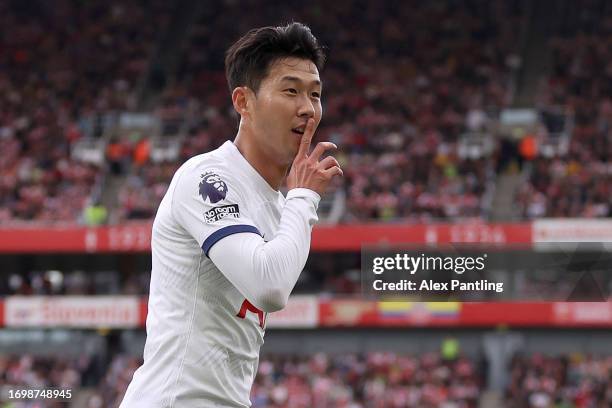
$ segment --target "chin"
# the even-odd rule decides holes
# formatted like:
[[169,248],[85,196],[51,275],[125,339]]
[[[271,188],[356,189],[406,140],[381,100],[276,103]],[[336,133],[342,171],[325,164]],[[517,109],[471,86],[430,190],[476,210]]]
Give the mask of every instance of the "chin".
[[273,164],[279,166],[283,166],[288,165],[292,163],[298,150],[291,147],[279,148],[280,146],[273,149],[272,148],[273,155],[268,156],[271,165]]
[[287,166],[290,165],[291,165],[295,158],[295,154],[294,154],[289,157],[290,156],[286,156],[284,160],[283,159],[282,164]]
[[281,152],[280,150],[278,156],[283,164],[291,164],[295,158],[296,155],[299,149],[299,143],[298,143],[294,145],[285,145]]

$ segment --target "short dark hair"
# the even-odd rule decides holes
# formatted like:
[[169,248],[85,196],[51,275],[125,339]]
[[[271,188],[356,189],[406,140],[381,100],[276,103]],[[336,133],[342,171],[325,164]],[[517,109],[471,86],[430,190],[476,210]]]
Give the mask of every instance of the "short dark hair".
[[247,86],[256,93],[258,92],[261,82],[265,78],[272,63],[279,59],[290,57],[294,57],[311,60],[320,72],[324,68],[325,56],[323,48],[311,31],[309,27],[301,23],[294,22],[282,27],[262,27],[251,30],[237,41],[227,50],[225,58],[225,71],[230,93],[238,86]]

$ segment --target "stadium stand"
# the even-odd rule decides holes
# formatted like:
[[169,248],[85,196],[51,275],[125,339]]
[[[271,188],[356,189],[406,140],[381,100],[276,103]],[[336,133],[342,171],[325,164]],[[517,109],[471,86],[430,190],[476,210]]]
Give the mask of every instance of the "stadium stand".
[[527,406],[536,408],[553,406],[586,407],[609,406],[612,402],[612,360],[610,356],[571,355],[557,356],[546,356],[539,354],[528,356],[516,356],[512,362],[511,371],[512,379],[506,395],[510,407],[518,407]]
[[[433,353],[421,356],[399,355],[389,352],[373,352],[361,355],[351,354],[330,355],[321,353],[308,357],[280,355],[271,355],[260,361],[258,376],[252,391],[253,407],[318,407],[340,407],[375,406],[394,407],[417,406],[438,406],[475,407],[481,390],[482,377],[478,372],[473,361],[464,357],[445,362],[439,354]],[[85,355],[72,359],[24,355],[20,356],[0,356],[0,365],[4,368],[0,383],[0,387],[17,386],[72,388],[87,388],[86,408],[113,407],[118,406],[136,368],[142,363],[140,359],[123,355],[114,356],[105,370],[99,370],[95,361]]]
[[[308,356],[272,354],[261,358],[257,377],[251,393],[253,407],[322,407],[477,407],[484,378],[476,360],[461,356],[446,360],[438,353],[428,353],[418,356],[386,352],[328,354],[323,352]],[[511,380],[506,392],[507,407],[596,407],[609,405],[612,401],[611,381],[612,361],[610,356],[594,356],[581,354],[548,356],[536,353],[529,356],[514,356],[511,367]],[[86,391],[86,408],[113,407],[118,405],[136,368],[142,363],[141,359],[121,354],[113,356],[105,368],[89,356],[84,355],[70,359],[27,355],[0,356],[0,365],[3,369],[0,379],[0,387],[15,386],[74,388],[83,387]]]
[[[484,148],[470,153],[461,148],[461,135],[486,131],[493,115],[511,102],[520,23],[522,15],[510,6],[462,9],[443,3],[433,6],[407,4],[398,10],[385,6],[360,14],[338,5],[312,26],[319,30],[333,52],[326,74],[326,116],[319,137],[332,140],[340,146],[339,160],[347,169],[342,195],[346,197],[346,211],[336,218],[343,221],[479,217],[486,216],[493,191],[495,156]],[[41,14],[22,27],[21,40],[6,45],[12,52],[9,84],[22,83],[19,73],[28,61],[21,61],[23,50],[40,38],[39,24],[48,26],[49,46],[26,58],[49,61],[38,66],[40,74],[34,87],[45,89],[46,106],[64,106],[67,112],[56,137],[44,137],[64,158],[83,134],[102,137],[109,148],[115,144],[110,138],[111,113],[138,109],[138,79],[145,75],[155,38],[152,26],[164,28],[168,16],[161,3],[148,10],[118,3],[104,10],[95,2],[72,11],[68,3],[59,2],[60,7]],[[215,147],[232,136],[227,130],[235,128],[235,115],[231,112],[222,66],[211,62],[215,55],[222,61],[223,39],[233,38],[241,27],[255,25],[262,15],[248,12],[253,21],[243,18],[240,26],[228,25],[208,8],[198,17],[174,80],[164,90],[153,110],[165,137],[178,134],[182,141],[179,156],[162,172],[142,144],[150,143],[151,134],[133,135],[124,142],[122,159],[130,173],[119,194],[117,215],[112,220],[151,218],[168,182],[168,175],[188,157]],[[79,188],[67,202],[74,207],[68,215],[68,205],[56,205],[67,213],[40,217],[68,220],[85,206],[85,196],[105,194],[103,176],[111,171],[97,162]],[[43,187],[38,184],[39,196],[70,197],[66,192],[46,194],[55,184],[72,186],[73,180],[61,174]],[[16,185],[2,193],[4,200],[36,200],[36,193]],[[85,16],[72,30],[82,33],[66,53],[63,47],[69,33],[64,23],[78,14]],[[419,27],[408,41],[399,41],[399,18]],[[41,210],[11,210],[5,211],[4,218],[28,219],[37,217]],[[4,139],[26,157],[33,158],[18,136]],[[7,14],[4,26],[8,30],[22,19],[27,12]],[[335,20],[349,21],[334,35],[327,35],[326,24]],[[258,5],[254,2],[230,8],[226,18]],[[369,28],[357,39],[350,38],[356,26]],[[14,124],[3,127],[3,133],[15,135]],[[445,22],[438,28],[421,22],[441,20]],[[290,15],[292,9],[289,3],[277,15]],[[8,163],[5,172],[16,172],[17,163]],[[109,31],[114,34],[97,40],[96,33]],[[384,26],[370,25],[371,21],[394,21]],[[72,65],[81,66],[82,71],[66,71]],[[313,11],[303,14],[305,19],[315,19]],[[156,24],[141,24],[152,15]],[[200,53],[201,46],[209,49],[204,57]],[[40,151],[49,151],[33,140]],[[374,63],[362,67],[364,59]],[[113,48],[113,57],[104,51]],[[90,191],[99,184],[101,191]]]
[[[533,164],[533,168],[517,198],[522,208],[523,215],[528,218],[549,217],[571,217],[592,218],[612,216],[611,198],[612,194],[612,140],[610,135],[612,106],[610,98],[610,42],[609,37],[612,27],[610,23],[611,10],[603,2],[584,1],[580,3],[581,13],[577,15],[568,15],[549,38],[550,72],[542,78],[536,101],[542,111],[556,111],[572,118],[567,146],[561,154],[550,155],[541,150]],[[560,138],[561,135],[553,133],[552,138]]]
[[476,369],[474,362],[466,358],[459,358],[449,361],[444,361],[439,354],[433,353],[420,356],[400,355],[390,352],[374,352],[363,355],[348,354],[330,355],[319,353],[308,358],[301,358],[293,356],[273,356],[263,359],[260,363],[259,372],[252,391],[253,407],[353,407],[367,406],[402,407],[410,406],[465,407],[476,407],[481,390],[482,379]]
[[102,138],[105,123],[114,112],[135,108],[139,82],[146,73],[158,30],[163,29],[169,16],[164,2],[153,2],[146,6],[117,1],[109,2],[96,1],[81,3],[60,0],[52,2],[2,3],[0,21],[0,64],[3,68],[0,73],[0,137],[0,148],[2,152],[0,195],[2,220],[74,221],[79,219],[90,196],[100,196],[106,169],[101,160],[83,163],[70,154],[81,139]]
[[[329,64],[324,73],[326,87],[325,117],[317,137],[335,142],[340,148],[339,161],[347,169],[341,196],[346,197],[346,211],[339,219],[348,222],[371,220],[470,218],[486,216],[493,188],[495,156],[484,148],[470,153],[461,148],[461,135],[486,131],[496,113],[511,102],[516,55],[522,15],[511,7],[459,9],[443,3],[433,6],[417,3],[404,3],[402,7],[372,6],[368,13],[354,12],[354,8],[337,6],[326,12],[324,19],[315,11],[304,11],[303,19],[314,21],[313,28],[322,34],[332,52]],[[176,84],[164,91],[160,116],[163,128],[187,128],[189,136],[185,140],[182,152],[191,154],[217,146],[231,136],[226,130],[235,128],[235,117],[228,102],[226,86],[220,62],[225,45],[217,38],[234,38],[242,27],[254,26],[262,16],[255,2],[246,2],[228,12],[247,13],[254,21],[241,19],[241,24],[229,25],[210,10],[202,13],[193,30],[186,53],[178,70]],[[400,22],[418,27],[407,40],[400,40]],[[325,28],[332,21],[347,21],[330,35]],[[275,13],[288,16],[293,6],[290,1]],[[190,111],[195,105],[204,110],[204,115],[194,116]],[[434,20],[444,21],[439,27],[421,23]],[[205,46],[210,52],[203,56],[197,51]],[[172,125],[182,119],[188,123]],[[381,27],[376,21],[386,21]]]
[[[83,220],[82,210],[105,195],[118,193],[109,220],[151,219],[167,185],[169,176],[187,157],[214,148],[230,137],[236,118],[229,103],[221,62],[226,39],[234,38],[240,30],[272,17],[254,11],[238,25],[224,24],[235,13],[257,9],[257,1],[229,7],[222,19],[210,8],[199,11],[167,86],[148,103],[161,130],[127,135],[124,139],[116,140],[116,114],[140,110],[143,104],[139,99],[155,46],[173,13],[160,2],[149,8],[118,2],[107,8],[94,1],[75,8],[71,3],[59,1],[56,8],[37,11],[4,6],[5,73],[1,148],[12,159],[2,163],[1,220]],[[502,110],[511,106],[521,63],[520,48],[525,41],[526,11],[523,2],[484,4],[467,2],[462,6],[441,2],[431,5],[407,3],[400,7],[371,7],[368,15],[349,11],[350,7],[333,7],[322,18],[316,7],[297,16],[311,21],[332,52],[324,78],[326,82],[326,114],[318,138],[332,140],[340,146],[339,158],[347,176],[333,195],[343,210],[331,219],[343,222],[477,218],[489,218],[499,170],[501,146],[495,137],[495,124]],[[543,113],[559,108],[573,122],[567,153],[548,158],[545,150],[536,155],[516,198],[523,217],[601,217],[610,215],[610,144],[607,135],[609,109],[604,75],[594,71],[607,56],[603,43],[607,30],[605,15],[597,19],[600,29],[586,32],[580,23],[550,40],[552,70],[539,92],[537,104]],[[98,156],[71,155],[94,136],[102,139],[95,145],[99,151],[108,145],[110,168]],[[159,140],[170,140],[178,135],[179,145],[166,157],[152,157]],[[108,191],[107,174],[128,172],[120,191]],[[407,39],[399,40],[399,20],[416,28]],[[272,13],[276,19],[292,15],[292,3]],[[348,21],[330,35],[325,28],[333,21]],[[42,35],[44,26],[45,47],[35,47]],[[594,15],[600,3],[592,2],[589,15]],[[469,139],[481,140],[471,149]],[[32,70],[32,61],[45,61]],[[79,32],[78,41],[65,42]],[[443,21],[436,26],[420,22]],[[571,52],[586,47],[589,52]],[[206,46],[206,56],[198,51]]]
[[[61,310],[68,320],[104,295],[113,304],[126,301],[141,313],[149,288],[150,255],[132,231],[116,232],[140,219],[147,230],[174,171],[188,158],[215,148],[234,136],[237,118],[232,109],[223,70],[223,52],[230,43],[251,27],[294,20],[307,22],[331,51],[324,77],[324,117],[316,139],[335,141],[345,175],[321,204],[323,222],[353,225],[413,224],[425,230],[419,244],[500,239],[497,244],[525,243],[503,228],[497,236],[490,221],[512,221],[529,233],[529,245],[546,236],[536,228],[544,218],[573,219],[572,234],[590,220],[612,218],[612,71],[611,58],[612,8],[603,0],[522,1],[442,0],[427,2],[314,1],[308,7],[291,0],[270,9],[257,0],[208,2],[39,0],[35,2],[0,1],[0,228],[33,229],[26,240],[38,245],[38,228],[107,225],[97,236],[84,231],[84,246],[30,252],[3,242],[0,258],[0,403],[17,408],[35,406],[6,401],[6,390],[16,386],[73,388],[78,392],[72,406],[92,408],[117,407],[143,352],[128,335],[144,336],[142,315],[111,328],[93,318],[67,327],[49,321],[62,316],[49,299],[78,302]],[[369,321],[381,341],[358,352],[321,347],[316,354],[263,354],[252,393],[253,407],[516,407],[595,408],[612,406],[612,361],[609,354],[592,352],[607,347],[612,313],[600,304],[540,304],[517,317],[513,327],[540,327],[552,350],[546,355],[533,350],[534,334],[527,330],[528,345],[521,345],[509,366],[495,372],[493,357],[481,358],[484,338],[493,331],[504,334],[509,325],[476,320],[491,311],[485,303],[468,326],[457,322],[461,305],[432,311],[430,305],[379,311],[380,304],[360,304],[359,248],[322,248],[310,259],[294,291],[314,298],[321,316],[324,302],[338,300],[327,312],[328,326],[314,324],[299,313],[300,330],[272,327],[268,336],[288,334],[286,347],[302,348],[302,329],[322,338],[361,344],[354,332],[376,313],[391,315],[391,324]],[[469,330],[472,338],[462,344],[475,352],[448,360],[437,352],[388,351],[390,332],[403,327],[409,343],[438,344],[446,327]],[[56,354],[44,351],[51,345],[42,341],[26,350],[24,340],[57,332],[64,340],[76,334],[104,339],[80,354],[69,340]],[[507,125],[505,113],[524,114],[532,115],[529,127]],[[468,221],[483,228],[482,236],[456,232],[451,225]],[[523,281],[534,292],[543,291],[548,283],[528,276]],[[42,323],[22,323],[38,312],[28,301],[41,303]],[[451,231],[446,238],[429,228],[440,220]],[[22,300],[30,308],[18,309],[17,320],[8,313]],[[39,402],[36,407],[64,407],[64,402]],[[106,233],[111,244],[96,254]],[[490,378],[501,371],[501,388]],[[603,232],[609,224],[601,223],[592,228]],[[584,335],[585,327],[599,335]],[[524,75],[533,68],[535,78]]]

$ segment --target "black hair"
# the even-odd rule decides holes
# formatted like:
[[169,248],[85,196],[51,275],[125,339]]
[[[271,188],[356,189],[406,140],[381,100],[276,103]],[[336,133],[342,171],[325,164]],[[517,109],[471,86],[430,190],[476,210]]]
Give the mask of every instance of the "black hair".
[[301,23],[294,22],[280,28],[270,26],[253,29],[238,40],[227,50],[225,58],[225,70],[229,88],[231,93],[236,87],[247,86],[257,94],[262,80],[265,78],[272,63],[281,58],[295,57],[312,61],[320,72],[324,68],[325,54],[309,27]]

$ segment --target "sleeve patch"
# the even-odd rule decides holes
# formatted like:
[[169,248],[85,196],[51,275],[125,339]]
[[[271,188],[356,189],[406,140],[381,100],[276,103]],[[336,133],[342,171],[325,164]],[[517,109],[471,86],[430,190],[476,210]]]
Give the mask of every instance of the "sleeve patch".
[[222,180],[220,176],[213,172],[206,172],[200,176],[202,179],[199,184],[199,194],[206,203],[207,200],[212,204],[216,203],[222,200],[226,197],[228,190],[227,184]]
[[238,204],[234,204],[230,205],[226,205],[213,208],[204,213],[204,218],[206,223],[212,223],[220,220],[227,217],[239,218],[239,208]]

